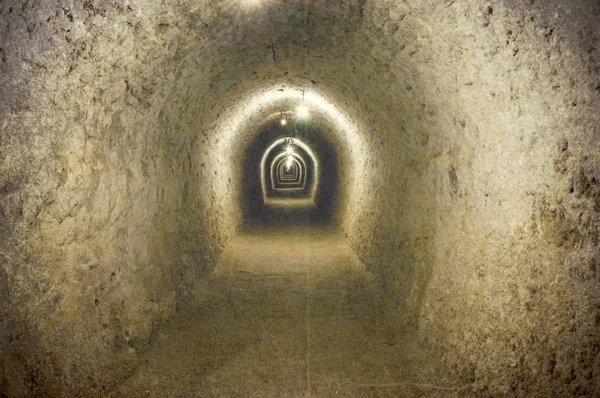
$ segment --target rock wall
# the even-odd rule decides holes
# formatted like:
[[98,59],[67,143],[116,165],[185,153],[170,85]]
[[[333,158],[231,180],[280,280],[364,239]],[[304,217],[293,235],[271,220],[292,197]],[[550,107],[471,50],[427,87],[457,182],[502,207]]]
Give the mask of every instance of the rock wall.
[[134,4],[101,2],[13,2],[1,4],[2,70],[0,183],[2,312],[0,391],[11,396],[46,394],[54,396],[101,395],[131,371],[156,325],[168,320],[196,280],[210,269],[221,247],[231,235],[234,225],[220,218],[216,195],[205,184],[204,153],[198,148],[203,132],[180,116],[189,100],[180,81],[186,68],[179,61],[183,44],[171,24],[172,9],[152,2]]
[[9,395],[101,395],[131,371],[155,327],[170,317],[196,282],[206,274],[241,221],[241,154],[270,113],[296,107],[303,89],[315,110],[315,118],[339,154],[341,219],[348,240],[398,305],[399,320],[416,333],[420,342],[438,350],[452,380],[478,396],[597,394],[600,293],[598,289],[599,114],[598,3],[591,0],[534,2],[461,0],[237,2],[137,0],[129,1],[8,0],[0,5],[0,353],[0,390]]
[[[400,319],[416,330],[421,342],[437,349],[455,384],[476,396],[565,396],[598,394],[599,351],[598,224],[597,181],[599,177],[598,122],[600,64],[597,51],[598,7],[591,2],[539,4],[464,2],[456,1],[438,5],[418,3],[376,7],[366,12],[381,29],[375,37],[383,42],[395,79],[387,93],[406,102],[400,107],[391,106],[388,97],[373,103],[374,133],[388,144],[377,151],[380,158],[377,167],[381,174],[391,173],[366,196],[372,201],[348,228],[350,243],[380,277],[398,306]],[[395,23],[396,34],[386,34],[386,24]]]

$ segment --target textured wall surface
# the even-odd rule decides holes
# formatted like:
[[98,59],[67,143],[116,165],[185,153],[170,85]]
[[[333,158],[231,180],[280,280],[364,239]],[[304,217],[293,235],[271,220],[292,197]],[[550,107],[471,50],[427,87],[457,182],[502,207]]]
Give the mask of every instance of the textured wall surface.
[[396,302],[399,320],[418,334],[420,342],[440,351],[450,378],[470,386],[474,396],[600,395],[600,253],[597,246],[600,224],[600,6],[594,0],[527,2],[512,0],[296,1],[110,0],[4,0],[0,4],[0,392],[16,396],[47,393],[52,395],[103,394],[131,371],[153,330],[172,315],[191,287],[211,269],[219,253],[241,223],[242,154],[270,114],[295,107],[304,89],[314,118],[339,153],[341,217],[348,241]]

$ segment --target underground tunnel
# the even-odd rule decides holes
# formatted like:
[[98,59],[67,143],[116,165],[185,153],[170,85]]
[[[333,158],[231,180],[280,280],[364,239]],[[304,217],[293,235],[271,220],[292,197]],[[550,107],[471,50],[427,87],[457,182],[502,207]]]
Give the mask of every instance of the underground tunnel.
[[[307,116],[298,118],[292,111],[285,115],[281,112],[272,115],[258,125],[258,133],[250,144],[244,146],[242,197],[239,201],[243,209],[242,224],[245,230],[259,225],[263,227],[294,225],[310,223],[323,225],[336,223],[335,211],[339,204],[336,200],[338,191],[336,184],[338,177],[335,147],[323,130]],[[298,109],[308,111],[304,105]]]
[[84,0],[3,0],[0,4],[0,397],[142,397],[146,396],[251,397],[504,397],[600,397],[600,5],[596,0],[496,1],[466,0],[302,0]]

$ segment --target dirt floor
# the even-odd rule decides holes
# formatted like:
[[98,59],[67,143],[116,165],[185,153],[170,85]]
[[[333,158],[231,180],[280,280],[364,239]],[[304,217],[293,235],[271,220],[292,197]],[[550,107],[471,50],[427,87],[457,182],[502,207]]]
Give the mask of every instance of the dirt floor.
[[137,372],[114,393],[112,397],[317,397],[375,397],[454,396],[457,392],[435,384],[434,360],[411,344],[415,340],[394,326],[391,308],[387,306],[376,283],[339,234],[328,229],[304,227],[293,229],[272,229],[238,235],[224,251],[220,264],[198,290],[196,299],[180,310],[175,318],[158,333]]

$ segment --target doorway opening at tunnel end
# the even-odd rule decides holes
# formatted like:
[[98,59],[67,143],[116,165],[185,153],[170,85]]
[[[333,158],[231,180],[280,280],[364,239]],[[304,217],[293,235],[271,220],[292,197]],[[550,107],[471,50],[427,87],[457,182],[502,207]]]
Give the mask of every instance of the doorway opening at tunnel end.
[[333,220],[337,202],[338,171],[337,148],[325,131],[308,118],[308,109],[294,111],[277,112],[270,115],[244,151],[243,176],[243,193],[241,199],[245,226],[289,225],[312,223],[328,223]]
[[259,170],[263,203],[267,205],[290,206],[309,206],[315,204],[315,198],[319,184],[319,161],[310,147],[300,140],[290,137],[276,139],[265,151],[260,162]]

